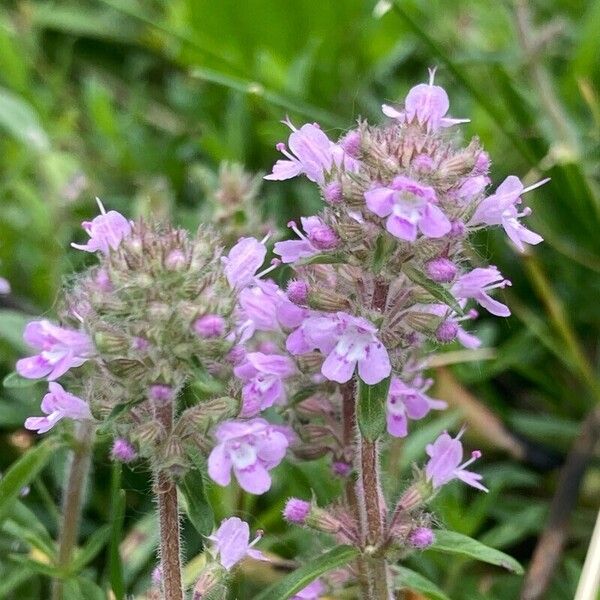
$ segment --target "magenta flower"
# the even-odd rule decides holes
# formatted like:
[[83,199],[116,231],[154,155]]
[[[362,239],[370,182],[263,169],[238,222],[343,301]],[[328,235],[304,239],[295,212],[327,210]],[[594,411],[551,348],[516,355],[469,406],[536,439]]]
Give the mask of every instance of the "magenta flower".
[[519,218],[531,214],[531,209],[527,208],[518,213],[516,205],[521,203],[521,195],[546,183],[550,179],[545,179],[525,188],[519,178],[515,176],[509,176],[500,185],[494,194],[484,199],[477,208],[470,221],[470,225],[502,225],[507,235],[520,251],[525,251],[524,243],[535,245],[543,241],[543,237],[528,229],[519,222]]
[[39,354],[17,361],[16,370],[22,377],[33,379],[45,377],[52,381],[60,377],[71,368],[81,366],[87,359],[93,351],[92,343],[88,336],[81,332],[55,325],[46,320],[28,322],[23,335],[24,342],[33,347],[40,350]]
[[306,318],[298,329],[289,336],[286,345],[287,349],[294,355],[301,354],[316,349],[327,356],[320,371],[327,379],[341,383],[349,381],[357,367],[360,378],[367,384],[374,384],[386,378],[392,372],[387,350],[377,337],[377,328],[364,318],[356,317],[343,312],[333,314]]
[[288,240],[275,243],[274,249],[274,253],[280,256],[283,263],[287,264],[295,262],[300,259],[312,256],[320,252],[334,249],[339,243],[339,239],[333,230],[328,226],[317,216],[312,216],[308,217],[301,217],[301,222],[306,235],[301,232],[292,220],[288,225],[300,239],[296,240]]
[[364,194],[368,209],[380,217],[386,219],[386,230],[397,238],[407,241],[416,241],[418,230],[427,238],[438,238],[447,234],[451,229],[451,222],[437,205],[437,198],[433,188],[422,184],[405,176],[396,176],[390,186],[375,187]]
[[454,479],[459,479],[471,486],[486,492],[489,490],[480,483],[482,476],[478,474],[464,469],[482,456],[480,451],[473,451],[471,459],[460,465],[463,457],[463,448],[460,439],[464,431],[464,429],[454,439],[446,432],[442,433],[433,444],[427,444],[426,451],[430,458],[425,469],[427,480],[431,482],[434,488],[437,489]]
[[278,465],[284,458],[290,441],[281,428],[270,425],[266,420],[259,418],[246,421],[226,421],[217,427],[214,434],[218,442],[217,446],[212,450],[208,460],[208,474],[218,485],[225,486],[230,483],[232,469],[240,486],[246,491],[253,494],[261,494],[267,491],[271,485],[271,478],[268,472]]
[[489,296],[489,292],[494,289],[507,287],[511,285],[510,281],[503,278],[497,267],[492,266],[485,268],[476,268],[460,277],[452,287],[451,290],[455,297],[460,300],[474,299],[492,314],[497,316],[508,317],[511,313],[509,308],[505,305]]
[[24,424],[25,428],[31,430],[35,431],[39,434],[45,433],[51,429],[54,425],[62,419],[67,418],[75,420],[86,420],[93,419],[88,405],[85,401],[78,397],[65,391],[61,385],[55,382],[49,382],[49,391],[42,400],[41,409],[47,416],[43,417],[31,417],[27,418]]
[[259,551],[252,548],[261,538],[263,534],[259,533],[251,543],[249,525],[237,517],[232,517],[223,520],[215,533],[208,537],[214,544],[214,550],[221,564],[226,570],[230,570],[240,561],[247,556],[257,560],[269,561],[270,560]]
[[431,385],[433,381],[416,380],[414,387],[406,384],[397,377],[393,377],[391,382],[386,405],[387,423],[387,432],[394,437],[405,437],[408,432],[408,419],[417,420],[424,418],[431,409],[441,410],[447,407],[446,402],[431,398],[425,392]]
[[231,287],[241,289],[250,284],[256,276],[256,272],[264,262],[266,256],[267,250],[264,242],[260,242],[254,238],[250,237],[242,237],[232,248],[227,256],[221,259],[225,265],[224,272]]
[[83,222],[82,226],[91,239],[84,245],[72,243],[71,247],[88,252],[95,252],[99,251],[106,255],[112,250],[117,249],[123,239],[131,234],[132,224],[124,216],[115,211],[105,211],[102,203],[98,200],[101,213],[90,222]]
[[241,416],[246,417],[252,416],[276,403],[285,402],[286,395],[284,380],[296,372],[295,366],[292,360],[286,356],[275,354],[267,354],[260,352],[246,353],[246,360],[234,369],[234,374],[245,382],[242,391],[243,406]]
[[454,119],[445,117],[449,109],[449,101],[447,93],[442,87],[434,85],[435,69],[430,69],[430,79],[428,84],[420,84],[411,88],[406,98],[404,111],[400,111],[388,105],[382,105],[382,110],[385,115],[398,120],[402,123],[410,123],[415,120],[421,125],[426,125],[427,131],[432,132],[440,128],[448,127],[462,123],[469,122],[469,119]]
[[325,590],[325,586],[321,581],[317,579],[301,590],[298,593],[291,597],[291,600],[317,600],[324,594]]
[[342,166],[350,170],[356,170],[356,161],[344,151],[342,147],[335,144],[327,137],[317,124],[305,124],[299,130],[287,119],[283,121],[292,131],[288,141],[289,151],[283,143],[277,144],[277,149],[285,155],[288,160],[278,160],[274,166],[271,174],[264,177],[268,180],[284,180],[292,178],[301,174],[304,174],[312,181],[323,185],[325,172],[330,171],[334,165]]

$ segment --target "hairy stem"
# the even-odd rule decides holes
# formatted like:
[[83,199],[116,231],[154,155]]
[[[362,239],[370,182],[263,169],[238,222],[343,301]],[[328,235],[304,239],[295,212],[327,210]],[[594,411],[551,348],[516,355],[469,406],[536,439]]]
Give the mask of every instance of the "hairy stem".
[[[179,511],[176,485],[167,471],[158,468],[155,472],[155,491],[158,507],[160,542],[160,564],[162,572],[162,585],[165,600],[184,600],[181,567],[180,532]],[[161,422],[168,436],[173,428],[173,404],[169,402],[157,408],[156,415]]]
[[[83,421],[77,425],[76,436],[76,444],[73,450],[69,468],[67,484],[64,492],[62,514],[59,541],[59,549],[57,566],[61,569],[66,569],[71,562],[78,538],[84,494],[91,463],[91,453],[94,439],[95,427],[90,421]],[[64,584],[62,580],[57,579],[53,581],[52,592],[52,600],[62,600],[64,592]]]

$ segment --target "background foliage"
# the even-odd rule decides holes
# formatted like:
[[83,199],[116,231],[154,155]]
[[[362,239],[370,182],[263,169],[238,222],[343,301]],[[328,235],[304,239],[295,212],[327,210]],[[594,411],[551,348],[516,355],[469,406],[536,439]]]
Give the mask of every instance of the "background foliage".
[[[549,175],[553,180],[527,200],[535,208],[530,223],[547,241],[526,258],[518,257],[499,234],[477,240],[477,252],[496,263],[514,285],[506,295],[515,315],[509,319],[480,320],[477,329],[494,355],[440,370],[437,394],[452,403],[451,411],[431,417],[405,444],[393,444],[389,458],[398,467],[398,477],[385,483],[393,494],[436,432],[468,422],[470,442],[483,448],[489,495],[473,494],[453,484],[438,497],[436,507],[440,523],[510,553],[527,566],[557,487],[558,471],[585,418],[599,401],[598,344],[600,325],[600,196],[598,192],[600,125],[599,0],[541,0],[527,4],[532,23],[514,2],[419,0],[403,1],[394,6],[367,0],[273,2],[268,0],[146,0],[51,1],[4,0],[0,12],[0,274],[11,282],[13,294],[3,298],[0,314],[0,365],[6,374],[25,351],[20,335],[30,315],[51,315],[64,276],[81,267],[87,258],[69,249],[69,242],[81,239],[80,221],[95,214],[94,196],[127,215],[171,215],[176,222],[192,227],[204,218],[207,199],[221,160],[238,161],[254,172],[269,170],[276,156],[274,144],[286,135],[279,120],[288,113],[293,121],[316,120],[333,136],[350,127],[358,115],[379,121],[381,101],[401,98],[412,85],[425,79],[427,67],[438,65],[437,79],[450,93],[453,116],[471,118],[464,135],[478,134],[494,160],[492,175],[496,184],[511,172],[529,180]],[[44,598],[47,593],[48,557],[53,551],[66,450],[36,440],[22,429],[23,418],[38,412],[43,385],[4,388],[0,397],[0,467],[4,472],[18,457],[32,457],[19,473],[0,482],[0,598]],[[98,445],[83,525],[85,545],[79,556],[80,575],[68,578],[73,598],[101,598],[108,584],[131,593],[144,591],[155,563],[155,525],[146,472],[123,470],[124,502],[118,492],[120,473],[108,460],[109,439]],[[283,528],[279,510],[289,495],[331,497],[339,491],[325,464],[287,462],[278,471],[270,493],[257,499],[232,489],[209,488],[219,519],[235,511],[266,533],[264,545],[282,561],[243,572],[236,598],[252,598],[266,581],[273,581],[288,565],[286,558],[314,555],[315,536]],[[516,598],[523,578],[463,559],[447,569],[444,555],[428,552],[406,566],[430,577],[451,599]],[[572,598],[600,498],[600,472],[596,461],[586,472],[572,512],[566,548],[547,595],[548,600]],[[280,226],[319,205],[315,191],[302,180],[261,186],[260,211]],[[186,522],[190,578],[202,559],[193,560],[203,541]],[[115,554],[122,528],[122,569]],[[455,347],[438,362],[455,363]],[[25,484],[32,488],[26,497],[14,499]]]

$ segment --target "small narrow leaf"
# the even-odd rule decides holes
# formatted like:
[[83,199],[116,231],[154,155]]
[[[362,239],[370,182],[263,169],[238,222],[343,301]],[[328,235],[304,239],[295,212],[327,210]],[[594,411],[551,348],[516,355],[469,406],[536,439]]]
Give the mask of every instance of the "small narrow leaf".
[[408,589],[419,593],[432,600],[450,600],[448,596],[435,584],[419,573],[405,567],[399,566],[391,567],[397,575],[394,579],[395,587],[399,590]]
[[405,265],[402,270],[411,281],[424,289],[434,298],[449,306],[452,310],[458,314],[463,314],[463,311],[456,299],[448,290],[441,285],[427,278],[423,272],[410,265]]
[[48,438],[33,448],[29,450],[13,464],[0,481],[0,522],[7,518],[14,503],[18,498],[21,490],[33,480],[44,467],[54,453],[58,445],[56,438]]
[[369,441],[374,441],[385,432],[386,424],[386,418],[385,407],[390,384],[390,377],[389,377],[376,384],[370,386],[359,379],[358,384],[357,422],[362,435]]
[[290,574],[280,581],[270,586],[255,597],[255,600],[287,600],[303,589],[309,584],[320,576],[332,570],[349,564],[358,554],[358,549],[345,545],[341,545],[334,548],[312,560]]
[[107,543],[109,539],[111,531],[111,525],[105,525],[95,531],[88,539],[85,545],[77,554],[69,569],[72,572],[76,574],[80,572],[90,561],[94,559],[101,550]]
[[206,494],[204,477],[202,472],[204,468],[202,460],[198,455],[192,458],[196,468],[189,470],[177,485],[186,500],[184,508],[190,520],[200,535],[205,536],[210,534],[214,528],[215,524],[214,513]]
[[3,386],[6,388],[24,388],[31,387],[37,384],[38,382],[37,380],[24,378],[20,376],[17,372],[12,372],[4,377],[3,382]]
[[435,530],[436,542],[426,550],[463,555],[479,561],[499,566],[519,575],[524,573],[523,567],[513,558],[502,552],[487,546],[478,541],[460,533],[444,530]]

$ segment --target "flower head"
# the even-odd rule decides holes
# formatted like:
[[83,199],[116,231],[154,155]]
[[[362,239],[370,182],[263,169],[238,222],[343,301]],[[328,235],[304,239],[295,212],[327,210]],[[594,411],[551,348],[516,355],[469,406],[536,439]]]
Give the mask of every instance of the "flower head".
[[364,318],[353,316],[343,312],[328,315],[308,317],[297,330],[288,337],[286,347],[293,354],[302,354],[315,349],[327,355],[320,372],[328,379],[342,384],[349,381],[357,367],[360,378],[367,384],[374,384],[386,378],[391,373],[391,366],[386,348],[376,336],[377,328]]
[[222,487],[230,483],[232,469],[240,486],[249,493],[261,494],[267,491],[271,485],[271,478],[268,471],[272,469],[280,463],[285,456],[289,441],[288,437],[279,429],[260,418],[244,421],[227,421],[219,425],[214,432],[215,437],[218,443],[210,454],[208,461],[208,472],[211,478]]
[[393,377],[391,382],[386,405],[387,423],[387,429],[389,434],[395,437],[405,437],[408,432],[408,419],[417,420],[424,418],[431,409],[442,410],[448,405],[442,401],[430,398],[425,392],[432,382],[428,381],[417,380],[414,386],[408,385],[398,378]]
[[459,479],[471,486],[484,491],[489,491],[480,482],[483,476],[465,469],[482,455],[479,451],[474,451],[470,459],[462,464],[463,448],[460,439],[465,430],[461,430],[457,437],[453,438],[446,432],[440,435],[434,443],[427,445],[426,452],[430,458],[425,469],[426,476],[436,490],[453,479]]
[[507,235],[520,251],[525,251],[524,243],[535,245],[544,240],[540,235],[528,229],[519,222],[519,218],[530,215],[531,211],[528,207],[519,213],[517,206],[521,201],[521,195],[546,183],[549,179],[542,180],[525,188],[519,178],[515,176],[509,176],[500,184],[495,193],[483,200],[478,206],[470,221],[470,225],[502,225]]
[[269,561],[261,552],[252,547],[261,539],[262,535],[260,532],[251,543],[249,525],[237,517],[232,517],[223,520],[215,533],[207,537],[214,543],[214,551],[217,556],[220,563],[226,570],[230,570],[240,561],[247,556],[257,560]]
[[122,215],[115,211],[105,211],[102,203],[98,200],[101,213],[90,222],[83,222],[82,226],[91,239],[84,245],[72,243],[72,247],[88,252],[95,252],[99,251],[103,254],[107,255],[111,249],[114,250],[120,245],[121,241],[131,233],[132,229],[132,224]]
[[494,289],[507,287],[511,285],[510,281],[503,278],[499,270],[494,265],[486,268],[476,268],[460,277],[452,287],[452,292],[457,299],[461,300],[474,299],[492,314],[504,317],[510,316],[510,309],[505,305],[494,299],[489,296],[489,292]]
[[437,198],[435,190],[431,187],[420,183],[403,175],[396,176],[389,186],[375,187],[365,192],[365,201],[370,211],[382,218],[386,218],[386,230],[397,238],[407,241],[415,241],[419,231],[427,238],[439,238],[451,231],[451,222],[437,205]]
[[41,404],[41,410],[48,416],[42,417],[31,417],[27,418],[24,425],[26,429],[37,431],[40,434],[45,433],[51,429],[54,425],[62,419],[67,418],[75,420],[86,420],[93,419],[88,405],[85,401],[78,397],[65,391],[61,385],[55,382],[49,382],[49,391],[44,397]]
[[78,331],[58,326],[46,320],[28,322],[23,335],[24,341],[29,345],[40,350],[39,354],[17,361],[16,370],[23,377],[33,379],[45,377],[52,381],[60,377],[71,368],[80,366],[86,361],[93,351],[92,342],[86,334]]

